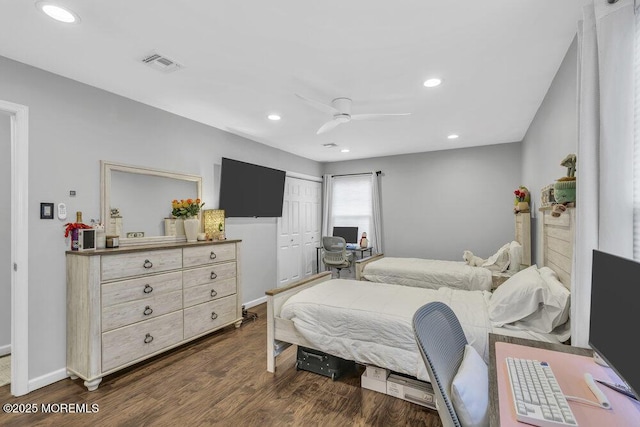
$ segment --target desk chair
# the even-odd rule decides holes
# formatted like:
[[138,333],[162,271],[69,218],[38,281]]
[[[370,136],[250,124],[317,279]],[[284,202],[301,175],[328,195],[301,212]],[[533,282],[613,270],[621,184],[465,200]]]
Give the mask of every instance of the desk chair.
[[323,250],[323,262],[328,269],[335,268],[337,269],[337,275],[340,279],[340,271],[345,268],[349,269],[351,265],[353,257],[352,253],[346,251],[346,240],[341,237],[325,236],[322,238]]
[[453,380],[462,362],[467,341],[458,319],[450,307],[441,302],[432,302],[423,306],[416,311],[413,318],[413,329],[420,352],[424,361],[436,395],[437,409],[444,427],[460,427],[461,423],[454,408],[450,393]]

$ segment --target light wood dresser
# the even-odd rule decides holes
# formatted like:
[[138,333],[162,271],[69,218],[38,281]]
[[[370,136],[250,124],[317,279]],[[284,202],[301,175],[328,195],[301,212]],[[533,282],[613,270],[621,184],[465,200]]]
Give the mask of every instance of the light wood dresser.
[[89,391],[95,390],[104,376],[229,325],[242,326],[242,304],[240,278],[240,240],[227,240],[218,242],[207,242],[136,246],[83,252],[66,251],[67,286],[67,371],[72,379],[80,377]]
[[573,256],[576,213],[574,207],[567,207],[565,212],[563,212],[558,216],[553,216],[552,206],[538,209],[543,214],[542,223],[543,228],[542,231],[543,265],[551,267],[558,275],[560,282],[570,289],[571,283],[572,261]]

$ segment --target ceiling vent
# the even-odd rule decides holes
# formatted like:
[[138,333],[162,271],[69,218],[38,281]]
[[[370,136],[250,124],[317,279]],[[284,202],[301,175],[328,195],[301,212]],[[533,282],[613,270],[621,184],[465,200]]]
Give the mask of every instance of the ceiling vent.
[[167,73],[175,71],[183,67],[173,60],[168,58],[167,57],[157,53],[153,53],[141,59],[143,63],[157,70]]

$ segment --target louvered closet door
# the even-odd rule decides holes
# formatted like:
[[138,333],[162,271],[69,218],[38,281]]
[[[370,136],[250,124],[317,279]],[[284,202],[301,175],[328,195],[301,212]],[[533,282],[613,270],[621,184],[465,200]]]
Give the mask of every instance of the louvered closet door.
[[285,183],[285,190],[283,204],[283,215],[278,220],[278,286],[281,287],[315,273],[315,249],[320,239],[321,215],[321,183],[297,178],[287,177]]

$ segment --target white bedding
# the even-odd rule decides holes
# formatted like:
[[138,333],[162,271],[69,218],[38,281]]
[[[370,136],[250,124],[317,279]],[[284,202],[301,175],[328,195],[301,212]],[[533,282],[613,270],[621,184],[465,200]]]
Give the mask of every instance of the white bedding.
[[488,363],[488,332],[495,332],[553,342],[560,342],[551,335],[538,334],[534,335],[521,331],[492,328],[488,313],[488,303],[492,294],[485,291],[464,291],[444,287],[436,290],[340,279],[332,279],[304,290],[290,297],[283,305],[279,317],[293,321],[297,331],[317,349],[345,359],[381,367],[429,381],[426,369],[416,344],[412,324],[413,314],[420,306],[433,301],[442,301],[452,308],[461,323],[467,340]]
[[414,258],[384,257],[367,264],[363,270],[363,276],[367,281],[435,289],[442,287],[449,287],[455,289],[490,291],[492,284],[492,272],[487,268],[471,266],[463,262]]

